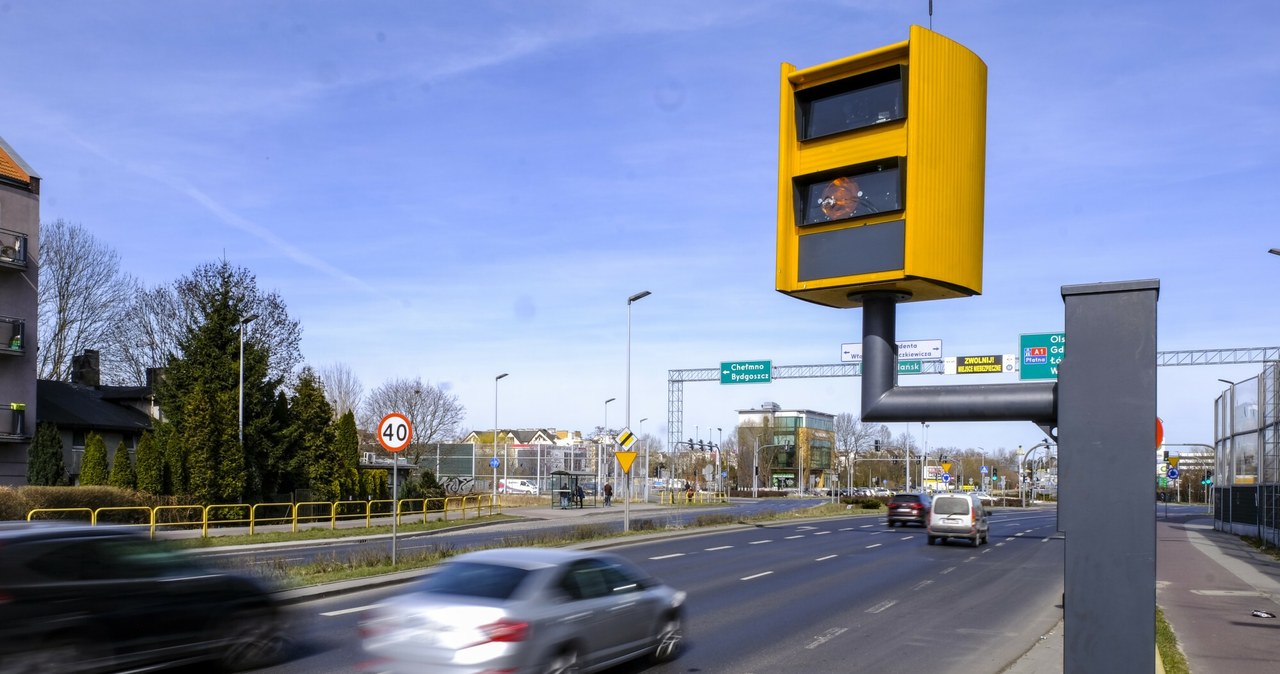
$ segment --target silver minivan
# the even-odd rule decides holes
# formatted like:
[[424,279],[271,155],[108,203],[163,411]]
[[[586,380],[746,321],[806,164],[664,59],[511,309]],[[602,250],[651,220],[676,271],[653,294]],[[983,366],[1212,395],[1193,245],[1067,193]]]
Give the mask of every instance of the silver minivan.
[[967,539],[976,547],[988,541],[989,524],[987,512],[980,499],[969,494],[958,493],[954,494],[939,494],[934,497],[927,525],[927,538],[929,546],[951,538]]

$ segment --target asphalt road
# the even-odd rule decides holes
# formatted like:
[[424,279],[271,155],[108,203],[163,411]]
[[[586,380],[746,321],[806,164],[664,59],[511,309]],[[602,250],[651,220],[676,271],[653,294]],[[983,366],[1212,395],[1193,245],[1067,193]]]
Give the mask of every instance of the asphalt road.
[[[498,544],[517,546],[528,544],[531,538],[565,534],[580,526],[588,525],[611,531],[621,531],[620,508],[608,509],[615,518],[607,521],[591,519],[573,520],[560,519],[543,521],[527,520],[469,528],[400,535],[397,542],[397,554],[407,554],[435,548],[463,549]],[[230,547],[199,551],[192,553],[227,565],[248,568],[286,564],[308,564],[323,558],[346,560],[368,553],[389,554],[391,542],[383,535],[260,547],[256,546]],[[641,530],[644,520],[652,520],[664,527],[680,528],[689,525],[701,517],[720,514],[745,517],[804,509],[825,502],[825,499],[767,499],[758,501],[742,501],[719,507],[670,508],[659,511],[642,511],[633,516],[632,525],[635,530]],[[588,513],[603,513],[602,509],[588,509]]]
[[[822,672],[835,671],[996,673],[1012,662],[1060,618],[1063,549],[1053,510],[999,512],[991,517],[991,545],[975,548],[957,542],[929,547],[920,528],[886,528],[881,517],[855,517],[726,529],[700,535],[650,539],[613,549],[669,583],[689,592],[688,648],[676,662],[655,668],[636,663],[611,670],[613,674],[637,672]],[[357,627],[362,614],[384,598],[403,591],[403,587],[389,587],[304,602],[293,607],[299,644],[291,660],[262,672],[309,674],[362,671]]]

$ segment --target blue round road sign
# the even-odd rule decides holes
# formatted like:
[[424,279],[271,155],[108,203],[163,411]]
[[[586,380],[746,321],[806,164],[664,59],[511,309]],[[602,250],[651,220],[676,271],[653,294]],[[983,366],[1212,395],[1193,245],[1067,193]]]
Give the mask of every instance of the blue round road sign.
[[951,479],[951,475],[948,473],[943,473],[942,476],[942,481],[945,483],[949,483]]
[[1166,474],[1169,479],[1178,479],[1180,474],[1177,468],[1169,468]]
[[490,460],[489,464],[491,468],[495,468],[499,467],[500,463],[498,458],[495,457]]

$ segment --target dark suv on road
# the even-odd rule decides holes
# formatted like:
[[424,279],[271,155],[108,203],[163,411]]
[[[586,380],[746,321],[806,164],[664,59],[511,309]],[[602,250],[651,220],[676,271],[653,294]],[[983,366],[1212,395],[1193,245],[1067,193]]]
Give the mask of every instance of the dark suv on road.
[[281,611],[269,592],[254,579],[209,567],[131,530],[49,523],[0,522],[0,673],[148,671],[160,666],[210,661],[225,670],[247,669],[270,663],[282,655],[287,643]]
[[904,493],[893,496],[888,503],[888,509],[887,520],[888,526],[892,527],[896,524],[900,526],[909,523],[916,524],[920,526],[927,526],[931,505],[931,497],[927,494]]

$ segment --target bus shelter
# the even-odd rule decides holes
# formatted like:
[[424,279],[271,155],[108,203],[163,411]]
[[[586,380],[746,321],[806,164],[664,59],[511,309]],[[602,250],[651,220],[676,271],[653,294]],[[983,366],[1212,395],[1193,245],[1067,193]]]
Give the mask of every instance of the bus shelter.
[[574,496],[579,485],[593,477],[593,473],[583,473],[564,471],[552,471],[550,475],[550,488],[554,504],[563,509],[575,506],[581,507],[583,504],[576,503]]

